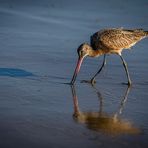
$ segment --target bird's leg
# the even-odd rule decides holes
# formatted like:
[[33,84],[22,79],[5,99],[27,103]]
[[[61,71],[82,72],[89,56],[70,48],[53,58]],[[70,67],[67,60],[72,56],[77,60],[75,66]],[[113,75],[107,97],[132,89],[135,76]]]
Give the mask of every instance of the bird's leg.
[[129,74],[127,66],[127,64],[121,54],[120,57],[123,63],[123,65],[125,69],[128,81],[127,85],[128,84],[130,86],[132,84]]
[[95,78],[102,70],[103,68],[106,64],[106,55],[104,53],[104,57],[102,65],[95,75],[92,77],[91,82],[92,84],[96,83]]
[[103,62],[101,67],[97,72],[91,79],[92,80],[84,80],[80,81],[83,83],[91,83],[93,85],[96,83],[95,78],[102,70],[103,68],[106,64],[106,55],[104,53],[104,57]]

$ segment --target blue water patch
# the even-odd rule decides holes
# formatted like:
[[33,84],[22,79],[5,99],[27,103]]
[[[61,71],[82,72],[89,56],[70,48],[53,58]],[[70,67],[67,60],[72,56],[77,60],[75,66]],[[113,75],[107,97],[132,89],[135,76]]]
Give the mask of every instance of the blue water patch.
[[4,76],[17,77],[21,77],[34,76],[32,73],[21,69],[13,68],[0,68],[0,76]]

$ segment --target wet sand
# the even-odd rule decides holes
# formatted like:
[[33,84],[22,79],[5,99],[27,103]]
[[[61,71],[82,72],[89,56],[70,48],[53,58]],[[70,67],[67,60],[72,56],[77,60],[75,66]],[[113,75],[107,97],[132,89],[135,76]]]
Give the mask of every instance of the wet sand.
[[148,12],[148,2],[145,0],[127,1],[107,0],[101,1],[95,0],[91,1],[77,0],[73,1],[63,0],[44,0],[40,1],[30,0],[0,0],[0,17],[1,21],[0,26],[0,147],[3,148],[19,147],[24,148],[42,147],[59,148],[79,148],[83,147],[87,148],[110,147],[123,147],[148,148],[148,110],[147,106],[148,102],[148,81],[147,77],[148,73],[147,42],[147,38],[141,41],[129,51],[125,50],[123,55],[128,64],[130,73],[133,83],[132,89],[128,89],[126,85],[121,84],[126,81],[126,76],[119,57],[115,55],[111,55],[107,57],[107,65],[103,72],[97,78],[97,83],[94,88],[90,85],[79,82],[84,79],[90,79],[102,62],[102,57],[94,59],[88,58],[84,61],[74,89],[63,83],[70,82],[75,66],[77,58],[76,49],[81,42],[89,42],[89,38],[91,34],[103,28],[110,27],[141,28],[148,30],[148,22],[147,18]]

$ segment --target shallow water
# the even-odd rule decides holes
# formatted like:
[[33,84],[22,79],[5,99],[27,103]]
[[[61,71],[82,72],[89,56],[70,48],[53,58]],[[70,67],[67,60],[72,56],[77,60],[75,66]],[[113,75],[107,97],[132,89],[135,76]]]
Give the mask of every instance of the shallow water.
[[40,1],[30,0],[0,0],[0,20],[1,18],[0,28],[0,88],[0,147],[8,148],[13,146],[16,147],[43,147],[64,148],[69,146],[73,148],[82,147],[89,148],[106,147],[123,147],[148,148],[148,111],[147,107],[148,101],[148,95],[147,91],[148,85],[147,74],[148,76],[147,39],[141,40],[131,51],[126,50],[122,53],[128,64],[130,73],[133,83],[132,88],[128,89],[126,85],[120,84],[126,81],[126,77],[119,57],[112,55],[107,57],[107,65],[103,72],[97,77],[97,83],[95,87],[80,82],[81,80],[91,78],[101,64],[103,57],[93,59],[89,58],[84,61],[74,89],[64,83],[70,81],[74,70],[77,58],[76,49],[81,42],[89,42],[89,36],[96,31],[103,28],[110,27],[142,28],[147,29],[148,23],[147,19],[148,11],[147,7],[148,3],[146,0],[126,1],[108,0],[100,1],[95,0],[91,1],[75,0],[74,2],[66,0],[44,0]]

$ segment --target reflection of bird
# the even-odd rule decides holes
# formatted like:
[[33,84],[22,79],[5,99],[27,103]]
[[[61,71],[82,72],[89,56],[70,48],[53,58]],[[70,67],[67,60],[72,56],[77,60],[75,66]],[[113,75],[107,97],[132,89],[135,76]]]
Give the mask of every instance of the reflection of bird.
[[72,92],[74,104],[74,113],[73,115],[75,120],[79,123],[85,124],[89,129],[105,133],[105,134],[112,135],[130,134],[136,134],[140,133],[140,130],[138,128],[134,127],[132,123],[126,120],[119,118],[119,116],[122,112],[124,106],[127,99],[128,94],[130,90],[130,88],[128,87],[123,98],[119,107],[118,111],[112,115],[106,114],[108,113],[103,112],[103,98],[100,92],[95,88],[95,90],[100,100],[100,110],[97,112],[84,112],[80,111],[78,103],[78,99],[76,93],[74,85],[72,85],[71,88],[72,88]]
[[[72,84],[75,82],[76,78],[81,66],[83,59],[87,56],[91,57],[95,57],[99,56],[104,55],[104,59],[103,63],[101,67],[97,72],[92,78],[90,82],[94,84],[95,82],[95,78],[100,72],[106,63],[106,54],[115,54],[119,55],[123,63],[123,65],[125,69],[128,81],[127,85],[131,85],[131,82],[128,70],[127,65],[121,54],[121,53],[123,49],[127,49],[133,46],[134,45],[143,38],[148,36],[148,31],[143,31],[142,29],[128,30],[120,28],[114,28],[110,29],[105,29],[98,32],[97,32],[91,36],[91,45],[84,43],[79,46],[77,50],[79,58],[78,59],[77,65],[72,79],[70,84]],[[89,82],[88,80],[87,82]]]

